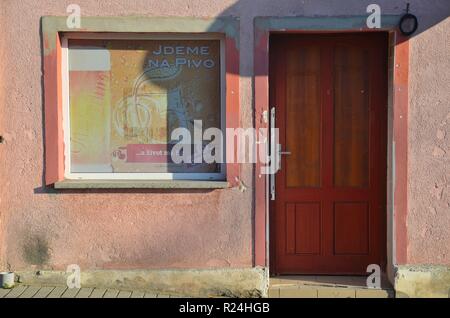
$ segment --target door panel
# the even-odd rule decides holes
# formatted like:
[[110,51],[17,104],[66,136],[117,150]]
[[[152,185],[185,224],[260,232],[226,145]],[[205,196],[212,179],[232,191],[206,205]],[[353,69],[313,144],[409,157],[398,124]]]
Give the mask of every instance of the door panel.
[[286,254],[320,254],[320,203],[308,203],[296,204],[288,203],[286,206]]
[[[311,46],[306,48],[293,48],[287,51],[286,71],[286,147],[291,151],[291,155],[286,158],[286,166],[287,174],[286,183],[287,187],[316,187],[320,186],[320,118],[321,114],[320,107],[321,98],[320,93],[321,86],[320,77],[320,46]],[[297,107],[300,103],[304,107]]]
[[387,37],[383,32],[360,34],[332,35],[273,35],[270,41],[270,101],[276,108],[276,125],[280,130],[280,143],[284,151],[292,152],[282,158],[281,169],[276,176],[276,200],[271,207],[271,267],[274,273],[311,274],[365,274],[367,265],[375,263],[383,266],[385,261],[385,236],[386,132],[387,91],[385,83],[387,79]]
[[338,46],[335,48],[334,61],[334,182],[335,186],[360,187],[368,187],[369,172],[368,170],[369,160],[369,89],[368,85],[369,81],[369,74],[368,70],[369,64],[367,49],[363,47],[351,46]]
[[360,255],[367,254],[369,250],[369,219],[368,215],[369,211],[367,202],[365,203],[335,203],[334,208],[334,213],[335,245],[334,249],[336,254],[362,254]]
[[295,218],[296,240],[296,254],[312,254],[316,255],[320,254],[320,203],[303,203],[301,204],[296,204]]

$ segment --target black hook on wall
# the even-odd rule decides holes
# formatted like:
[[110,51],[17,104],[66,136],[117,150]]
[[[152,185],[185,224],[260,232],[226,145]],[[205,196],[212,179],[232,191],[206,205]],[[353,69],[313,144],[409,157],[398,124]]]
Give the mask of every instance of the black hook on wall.
[[406,14],[404,14],[400,20],[399,24],[399,28],[402,34],[406,36],[408,36],[412,34],[417,30],[418,26],[418,21],[416,16],[412,14],[409,13],[410,4],[408,3],[407,2],[406,9]]

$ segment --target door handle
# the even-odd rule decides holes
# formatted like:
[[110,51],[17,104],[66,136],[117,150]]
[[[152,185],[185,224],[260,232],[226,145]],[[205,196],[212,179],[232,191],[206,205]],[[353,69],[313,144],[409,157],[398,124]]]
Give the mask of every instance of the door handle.
[[281,169],[281,155],[291,155],[291,151],[281,151],[281,145],[278,139],[278,134],[275,123],[276,123],[276,116],[275,107],[270,108],[270,120],[269,124],[270,128],[270,153],[273,160],[272,164],[274,165],[275,169],[270,175],[269,185],[270,189],[270,200],[275,200],[275,184],[276,182],[275,177],[275,173]]
[[277,147],[277,171],[281,169],[281,156],[284,155],[291,155],[291,152],[289,151],[282,151],[281,148],[281,144],[278,144]]
[[274,166],[275,171],[270,174],[269,186],[270,188],[270,200],[275,200],[275,174],[279,169],[279,165],[278,163],[279,159],[279,155],[274,155],[280,150],[279,146],[278,141],[275,134],[276,130],[275,122],[276,118],[275,107],[270,108],[270,148],[271,160],[273,160],[270,164]]

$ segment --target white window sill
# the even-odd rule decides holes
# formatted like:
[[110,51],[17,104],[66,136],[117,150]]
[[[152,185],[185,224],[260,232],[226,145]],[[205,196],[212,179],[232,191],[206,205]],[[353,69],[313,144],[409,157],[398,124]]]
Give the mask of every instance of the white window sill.
[[63,180],[54,184],[55,189],[222,189],[227,188],[231,185],[226,181],[181,180]]

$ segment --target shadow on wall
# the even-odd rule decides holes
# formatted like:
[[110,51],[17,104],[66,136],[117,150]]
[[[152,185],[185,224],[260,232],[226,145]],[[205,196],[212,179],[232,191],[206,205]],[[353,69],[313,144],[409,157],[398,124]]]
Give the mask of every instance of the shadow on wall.
[[255,17],[306,17],[310,18],[343,17],[361,16],[361,22],[365,24],[368,16],[372,13],[367,13],[367,7],[371,4],[379,4],[381,11],[381,28],[383,28],[383,16],[401,16],[405,14],[409,4],[409,12],[418,18],[418,29],[409,38],[413,38],[417,36],[438,24],[450,16],[450,2],[446,0],[422,1],[424,0],[402,0],[398,1],[392,0],[304,0],[280,0],[276,1],[270,0],[239,0],[235,5],[231,6],[219,14],[219,16],[235,16],[240,18],[240,45],[241,59],[240,76],[245,77],[252,77],[255,75],[268,75],[266,74],[254,74],[253,69],[253,62],[248,65],[242,65],[248,61],[242,58],[243,54],[253,53],[254,45],[254,30],[253,26]]
[[[254,0],[241,0],[221,12],[218,16],[236,16],[240,18],[240,41],[239,45],[241,66],[240,67],[240,77],[252,77],[256,75],[268,75],[266,74],[254,74],[253,67],[254,32],[253,28],[254,18],[258,16],[291,17],[318,17],[349,16],[349,14],[360,16],[364,21],[369,14],[365,11],[368,5],[374,3],[373,0],[364,1],[356,0],[307,0],[303,1],[293,0],[281,0],[277,1],[267,0],[258,0],[257,5]],[[407,3],[410,3],[410,12],[418,17],[419,28],[411,37],[419,35],[448,17],[450,13],[450,5],[447,0],[437,1],[406,0],[402,1],[391,1],[383,0],[374,2],[381,7],[381,23],[383,23],[383,15],[403,15],[406,11]],[[87,190],[56,191],[52,186],[45,186],[45,171],[43,171],[42,186],[35,189],[34,193],[44,193],[105,192],[104,190],[91,189]],[[162,192],[166,193],[175,192],[204,192],[208,190],[149,190],[138,190],[145,193]],[[167,126],[174,126],[169,120],[167,116]],[[117,192],[130,192],[125,190],[113,190]],[[41,80],[42,91],[44,91],[44,84]],[[41,49],[43,52],[43,45],[41,36]],[[145,74],[145,66],[143,66],[143,74]],[[210,29],[217,29],[214,25]],[[44,144],[44,155],[45,153],[45,142]],[[164,86],[160,81],[159,85]],[[162,87],[169,90],[169,87]],[[110,193],[111,189],[106,191]],[[135,193],[136,189],[131,191]],[[45,158],[43,168],[45,166]]]

